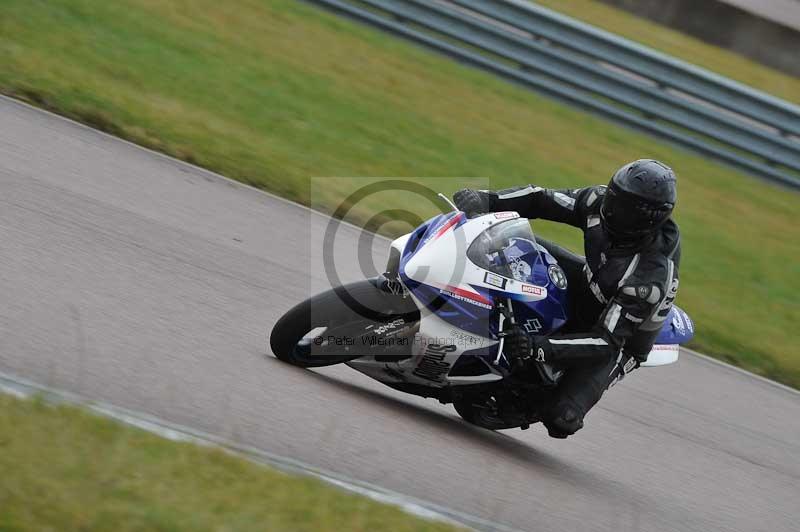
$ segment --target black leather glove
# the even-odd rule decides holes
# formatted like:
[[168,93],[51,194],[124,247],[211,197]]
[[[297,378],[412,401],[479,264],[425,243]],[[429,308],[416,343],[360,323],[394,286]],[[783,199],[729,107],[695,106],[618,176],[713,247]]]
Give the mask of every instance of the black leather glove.
[[489,193],[471,189],[462,189],[455,193],[453,197],[454,202],[458,209],[464,212],[470,218],[486,213],[491,212],[492,197]]
[[535,336],[530,335],[520,326],[514,325],[504,333],[504,342],[503,351],[509,359],[513,369],[524,368],[536,362],[540,363],[545,362],[545,352],[543,348],[537,344]]

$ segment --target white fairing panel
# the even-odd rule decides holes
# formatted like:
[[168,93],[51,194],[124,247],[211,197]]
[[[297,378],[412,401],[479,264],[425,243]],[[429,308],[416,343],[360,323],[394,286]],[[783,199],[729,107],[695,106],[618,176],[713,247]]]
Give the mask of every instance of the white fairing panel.
[[666,345],[656,344],[649,354],[646,362],[642,363],[640,367],[653,367],[671,364],[677,361],[679,356],[679,345],[675,344]]
[[418,305],[421,309],[420,329],[415,339],[415,355],[411,361],[411,374],[407,376],[408,381],[431,386],[443,386],[447,384],[473,384],[477,382],[486,382],[503,379],[501,375],[488,370],[486,375],[467,377],[451,377],[447,374],[464,351],[482,348],[498,344],[496,340],[479,336],[458,328],[446,322],[430,311],[417,300]]
[[450,377],[448,374],[464,351],[495,345],[498,341],[488,338],[481,337],[460,329],[442,320],[423,306],[419,332],[414,337],[411,357],[397,362],[377,361],[372,355],[348,361],[347,365],[381,382],[398,383],[411,383],[438,388],[450,385],[474,384],[480,382],[489,382],[503,379],[502,374],[487,367],[487,374],[476,376],[458,376]]
[[[427,241],[405,265],[405,273],[409,278],[447,292],[455,288],[464,293],[478,296],[471,300],[481,300],[482,296],[478,295],[470,285],[483,286],[492,289],[498,288],[487,282],[486,270],[479,267],[467,259],[466,251],[475,238],[491,226],[520,217],[516,212],[497,212],[472,219],[459,227],[445,232]],[[510,278],[504,290],[514,293],[528,301],[537,301],[547,298],[547,287],[528,284]]]
[[402,254],[405,247],[412,234],[413,233],[408,233],[399,237],[391,242],[390,247],[397,251],[398,254]]

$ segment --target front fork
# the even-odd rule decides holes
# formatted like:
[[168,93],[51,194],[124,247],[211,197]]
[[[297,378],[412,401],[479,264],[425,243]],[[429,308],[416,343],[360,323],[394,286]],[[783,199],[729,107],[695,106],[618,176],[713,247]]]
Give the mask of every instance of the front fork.
[[[514,361],[503,352],[504,346],[505,338],[509,333],[510,328],[516,325],[512,302],[509,297],[503,301],[497,301],[495,305],[499,312],[498,321],[499,319],[497,336],[501,339],[498,344],[498,352],[494,362],[495,366],[499,364],[502,357],[505,357],[512,369],[512,377],[514,374]],[[556,386],[560,377],[562,372],[556,372],[550,364],[542,363],[533,363],[533,371],[529,370],[525,380],[530,384],[531,376],[536,380],[535,385],[546,388],[552,388]]]
[[499,311],[498,318],[498,330],[497,335],[499,339],[498,346],[497,355],[493,363],[496,367],[500,362],[501,358],[505,357],[509,364],[509,367],[513,365],[509,357],[505,356],[504,351],[505,338],[508,334],[509,329],[517,324],[513,312],[513,307],[510,299],[496,301],[495,308]]

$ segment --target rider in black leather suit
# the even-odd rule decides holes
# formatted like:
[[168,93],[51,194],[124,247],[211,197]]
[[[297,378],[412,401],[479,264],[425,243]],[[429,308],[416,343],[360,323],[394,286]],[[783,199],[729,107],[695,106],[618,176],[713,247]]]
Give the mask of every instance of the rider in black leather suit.
[[539,240],[559,261],[567,275],[574,314],[564,330],[552,336],[529,335],[518,326],[507,333],[505,353],[512,359],[514,371],[524,373],[534,364],[545,362],[567,370],[555,394],[556,399],[542,419],[552,437],[565,438],[583,427],[583,418],[605,391],[646,359],[671,308],[677,292],[680,255],[680,234],[671,214],[676,201],[676,176],[669,167],[657,161],[644,159],[629,163],[616,172],[608,185],[566,190],[552,190],[531,185],[499,191],[461,190],[454,195],[455,204],[469,216],[498,211],[517,211],[523,217],[545,219],[569,224],[583,230],[585,259],[546,241]]

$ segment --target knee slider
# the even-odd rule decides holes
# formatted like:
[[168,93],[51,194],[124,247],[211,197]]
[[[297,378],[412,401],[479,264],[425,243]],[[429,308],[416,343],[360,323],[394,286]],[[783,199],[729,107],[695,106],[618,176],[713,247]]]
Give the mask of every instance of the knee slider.
[[584,412],[574,403],[565,401],[557,404],[553,409],[551,417],[545,424],[551,437],[564,438],[575,433],[583,427],[583,422]]

